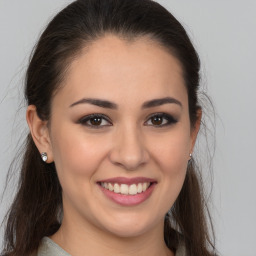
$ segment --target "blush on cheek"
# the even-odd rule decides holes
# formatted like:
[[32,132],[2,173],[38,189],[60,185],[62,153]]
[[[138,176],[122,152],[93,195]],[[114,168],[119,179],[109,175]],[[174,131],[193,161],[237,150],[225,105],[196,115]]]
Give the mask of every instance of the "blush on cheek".
[[182,170],[186,170],[188,162],[189,153],[188,146],[181,146],[178,144],[177,143],[175,147],[170,147],[168,150],[164,151],[161,152],[161,163],[166,165],[164,169],[171,169],[176,171],[179,172]]

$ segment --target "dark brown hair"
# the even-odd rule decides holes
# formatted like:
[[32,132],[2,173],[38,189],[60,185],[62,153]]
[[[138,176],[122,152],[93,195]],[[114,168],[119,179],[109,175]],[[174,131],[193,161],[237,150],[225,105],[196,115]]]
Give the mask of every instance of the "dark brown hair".
[[[128,41],[145,36],[158,43],[178,59],[181,64],[189,101],[189,110],[191,126],[195,124],[200,107],[198,101],[199,78],[200,64],[198,56],[186,32],[180,23],[162,6],[152,0],[78,0],[69,5],[53,18],[41,36],[33,52],[26,75],[25,88],[25,95],[28,105],[35,105],[39,117],[43,120],[50,120],[51,114],[51,100],[63,80],[71,62],[80,53],[83,48],[108,33],[114,34]],[[43,162],[30,134],[29,134],[26,141],[17,194],[11,207],[8,215],[3,254],[13,256],[29,255],[36,251],[42,238],[54,234],[60,227],[60,216],[62,209],[62,189],[57,176],[54,163],[47,164]],[[165,240],[168,247],[175,252],[182,239],[184,243],[189,256],[212,256],[214,251],[214,243],[208,231],[205,210],[206,203],[202,192],[200,179],[195,161],[191,160],[189,164],[183,187],[175,203],[165,218]]]

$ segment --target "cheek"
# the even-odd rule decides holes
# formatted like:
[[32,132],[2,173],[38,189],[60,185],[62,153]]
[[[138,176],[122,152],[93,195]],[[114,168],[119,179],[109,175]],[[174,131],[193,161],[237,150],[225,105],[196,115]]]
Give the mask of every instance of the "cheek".
[[86,137],[84,132],[77,130],[67,129],[63,128],[51,136],[54,138],[53,143],[53,154],[56,167],[59,177],[61,183],[64,179],[71,180],[73,179],[86,178],[90,179],[101,162],[105,154],[105,150],[101,143],[96,142],[92,137]]
[[173,176],[176,175],[178,176],[183,174],[186,170],[189,157],[190,149],[190,134],[187,130],[177,129],[175,132],[168,134],[160,139],[158,137],[158,142],[154,144],[154,148],[151,150],[153,151],[152,155],[154,155],[155,161],[157,161],[163,171],[167,175]]
[[[182,188],[186,174],[187,166],[189,157],[190,143],[190,134],[189,129],[179,127],[176,129],[171,130],[163,136],[156,136],[154,145],[151,149],[151,155],[155,168],[155,172],[159,179],[159,186],[157,187],[158,191],[155,207],[159,210],[159,214],[163,216],[170,210],[177,198]],[[152,139],[149,144],[153,145]]]
[[168,192],[167,194],[169,199],[170,196],[170,202],[174,203],[174,201],[178,195],[182,187],[185,177],[187,169],[188,160],[187,154],[188,150],[186,146],[183,146],[179,144],[175,144],[175,147],[170,146],[169,150],[167,150],[160,155],[161,159],[161,163],[160,163],[164,180],[165,188]]
[[159,172],[161,176],[163,197],[165,202],[168,202],[166,206],[168,210],[172,206],[178,195],[183,185],[186,174],[190,150],[190,130],[182,127],[178,127],[160,140],[158,140],[157,147],[154,148],[154,158],[161,172]]

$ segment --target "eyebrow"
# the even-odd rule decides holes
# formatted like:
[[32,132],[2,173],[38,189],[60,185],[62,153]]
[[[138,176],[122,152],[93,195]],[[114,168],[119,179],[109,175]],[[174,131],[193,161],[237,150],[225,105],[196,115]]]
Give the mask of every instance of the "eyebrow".
[[154,107],[170,103],[172,104],[176,104],[182,107],[182,103],[178,100],[174,98],[170,97],[164,97],[166,98],[155,99],[148,101],[144,103],[143,103],[142,107],[143,109],[146,108]]
[[[98,106],[104,108],[114,109],[118,109],[118,105],[112,102],[105,100],[90,98],[84,98],[70,105],[70,107],[77,106],[75,105],[82,104],[90,104]],[[166,104],[176,104],[182,107],[182,106],[181,102],[174,98],[170,97],[166,97],[164,98],[155,99],[148,101],[144,102],[142,106],[142,109],[154,107],[159,106]]]
[[119,108],[117,106],[117,104],[111,102],[106,100],[96,99],[88,98],[84,98],[70,105],[70,107],[72,107],[79,104],[84,104],[86,103],[98,106],[104,108],[115,109]]

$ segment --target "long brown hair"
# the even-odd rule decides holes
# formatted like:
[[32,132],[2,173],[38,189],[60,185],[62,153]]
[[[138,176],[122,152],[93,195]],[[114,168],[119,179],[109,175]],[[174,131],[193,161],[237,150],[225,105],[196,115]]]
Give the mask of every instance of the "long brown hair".
[[[179,60],[181,64],[189,101],[189,113],[192,128],[198,118],[197,114],[200,107],[198,101],[198,92],[200,81],[200,62],[197,54],[185,30],[172,14],[159,4],[150,0],[77,0],[69,5],[54,17],[41,36],[31,56],[25,79],[25,96],[28,105],[35,105],[39,117],[43,120],[50,120],[51,112],[51,100],[63,80],[71,62],[80,52],[82,48],[108,33],[114,34],[125,40],[134,40],[140,37],[147,36],[163,47]],[[28,134],[25,146],[25,152],[22,164],[17,193],[9,212],[6,225],[3,255],[13,256],[28,255],[36,251],[42,238],[54,234],[59,228],[61,224],[62,200],[62,189],[57,176],[54,163],[44,164],[30,134]],[[175,252],[181,240],[185,243],[187,253],[191,256],[210,256],[215,252],[214,242],[208,231],[206,213],[206,202],[202,193],[201,182],[196,163],[192,158],[189,164],[183,187],[175,203],[166,216],[165,221],[165,242],[170,249]]]

